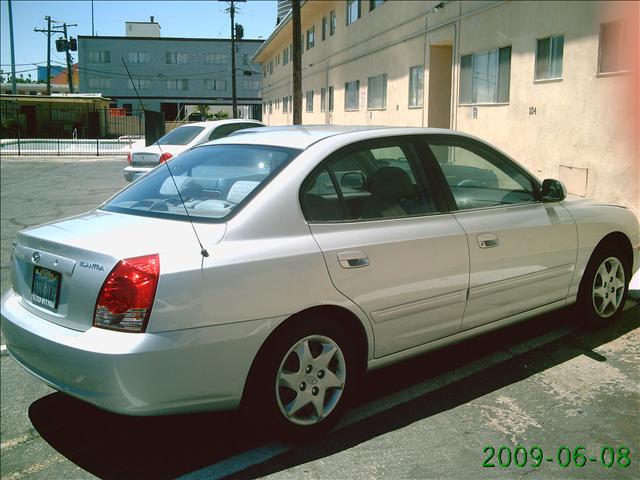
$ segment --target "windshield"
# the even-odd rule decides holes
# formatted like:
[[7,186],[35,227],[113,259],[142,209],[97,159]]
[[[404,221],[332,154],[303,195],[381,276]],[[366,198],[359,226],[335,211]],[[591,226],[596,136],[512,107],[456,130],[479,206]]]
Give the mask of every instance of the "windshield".
[[[160,165],[148,174],[142,177],[102,206],[103,210],[154,217],[179,219],[186,220],[185,206],[193,220],[214,221],[223,220],[240,206],[248,202],[252,196],[269,181],[286,165],[299,154],[299,150],[276,147],[249,145],[205,145],[188,151],[170,161]],[[173,180],[168,172],[169,167],[173,175]],[[183,206],[179,196],[185,201]]]
[[157,143],[161,145],[185,145],[195,138],[198,134],[204,130],[204,127],[200,126],[183,126],[174,129],[159,139]]

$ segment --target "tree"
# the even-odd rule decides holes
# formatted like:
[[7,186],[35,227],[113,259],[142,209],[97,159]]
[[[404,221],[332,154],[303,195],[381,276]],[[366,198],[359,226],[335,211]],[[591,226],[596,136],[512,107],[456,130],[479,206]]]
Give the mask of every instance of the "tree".
[[227,112],[220,110],[213,114],[213,118],[216,120],[220,120],[225,119],[229,117],[229,115]]

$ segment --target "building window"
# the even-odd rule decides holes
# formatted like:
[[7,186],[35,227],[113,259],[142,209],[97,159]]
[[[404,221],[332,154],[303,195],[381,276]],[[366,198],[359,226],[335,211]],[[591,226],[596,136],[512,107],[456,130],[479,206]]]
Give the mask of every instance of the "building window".
[[359,80],[354,81],[345,83],[345,111],[357,111],[359,103]]
[[288,107],[289,103],[288,101],[288,97],[283,97],[283,103],[282,101],[283,107],[283,113],[288,113]]
[[409,82],[409,107],[423,107],[423,100],[424,92],[423,94],[424,78],[424,65],[410,67]]
[[328,27],[328,20],[326,16],[322,18],[322,26],[321,37],[322,41],[326,40]]
[[383,74],[377,76],[368,78],[367,101],[367,107],[369,110],[382,109],[386,109],[387,87],[387,74]]
[[242,85],[242,89],[248,91],[259,91],[261,87],[262,82],[258,79],[243,79]]
[[250,61],[250,54],[246,53],[243,53],[242,56],[242,64],[245,65],[249,65]]
[[227,79],[204,79],[204,85],[206,90],[223,91],[227,90]]
[[311,28],[307,30],[306,35],[306,49],[308,50],[312,48],[314,46],[315,42],[315,26],[312,26]]
[[88,51],[88,63],[110,63],[110,51]]
[[360,18],[361,14],[361,8],[360,0],[347,0],[346,17],[346,25],[350,25]]
[[273,74],[274,63],[272,59],[269,63],[269,74]]
[[306,112],[313,112],[313,98],[314,94],[313,90],[306,92]]
[[88,80],[88,87],[91,89],[98,89],[111,88],[111,82],[109,78],[93,77],[89,77]]
[[[600,25],[599,42],[599,73],[626,71],[631,69],[630,60],[632,56],[624,47],[630,48],[634,44],[631,29],[626,27],[622,22],[618,22],[604,23]],[[637,38],[634,43],[637,44]]]
[[330,36],[334,35],[336,32],[337,25],[336,14],[334,10],[333,9],[330,13]]
[[320,97],[320,111],[322,112],[326,111],[326,92],[327,94],[326,88],[321,88]]
[[128,60],[130,64],[145,64],[150,63],[150,53],[146,52],[129,52],[128,55]]
[[385,0],[369,0],[369,11],[371,11],[385,3]]
[[147,79],[137,79],[133,78],[135,79],[129,79],[128,82],[128,87],[130,90],[134,90],[134,86],[135,84],[135,89],[140,90],[144,90],[149,89],[151,85],[151,81]]
[[282,55],[283,57],[283,66],[288,64],[289,60],[289,53],[288,48],[285,48]]
[[334,88],[333,86],[329,86],[328,95],[328,103],[329,111],[333,111],[334,109]]
[[276,66],[279,65],[280,61],[280,56],[278,53],[276,56],[276,60],[275,64]]
[[563,56],[564,36],[560,35],[537,40],[535,74],[535,80],[562,79]]
[[269,101],[268,104],[268,113],[271,114],[273,113],[273,105],[272,101]]
[[225,64],[229,62],[227,53],[221,52],[214,52],[205,54],[205,64]]
[[186,79],[168,79],[166,84],[168,90],[187,90],[188,88],[188,80]]
[[511,46],[497,49],[461,56],[460,104],[490,103],[505,103],[509,101]]
[[186,53],[168,52],[166,54],[166,64],[186,64],[188,60],[188,56]]

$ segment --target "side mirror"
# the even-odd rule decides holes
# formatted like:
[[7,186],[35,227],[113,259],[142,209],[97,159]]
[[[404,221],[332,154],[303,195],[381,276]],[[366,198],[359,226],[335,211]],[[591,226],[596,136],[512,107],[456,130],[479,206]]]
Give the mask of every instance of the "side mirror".
[[542,184],[541,191],[541,196],[542,202],[556,202],[564,200],[566,198],[567,194],[566,190],[564,186],[560,181],[553,179],[545,179]]

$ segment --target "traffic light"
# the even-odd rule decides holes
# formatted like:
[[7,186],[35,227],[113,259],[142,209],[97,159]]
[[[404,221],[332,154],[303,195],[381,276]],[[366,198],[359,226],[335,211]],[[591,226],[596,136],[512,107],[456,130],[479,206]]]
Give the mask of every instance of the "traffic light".
[[64,52],[67,50],[68,44],[67,40],[61,37],[55,41],[56,47],[56,51],[59,52]]
[[70,37],[69,44],[69,49],[72,51],[77,51],[77,39],[72,37]]
[[241,40],[243,37],[244,33],[244,29],[242,25],[237,23],[235,25],[235,40]]

